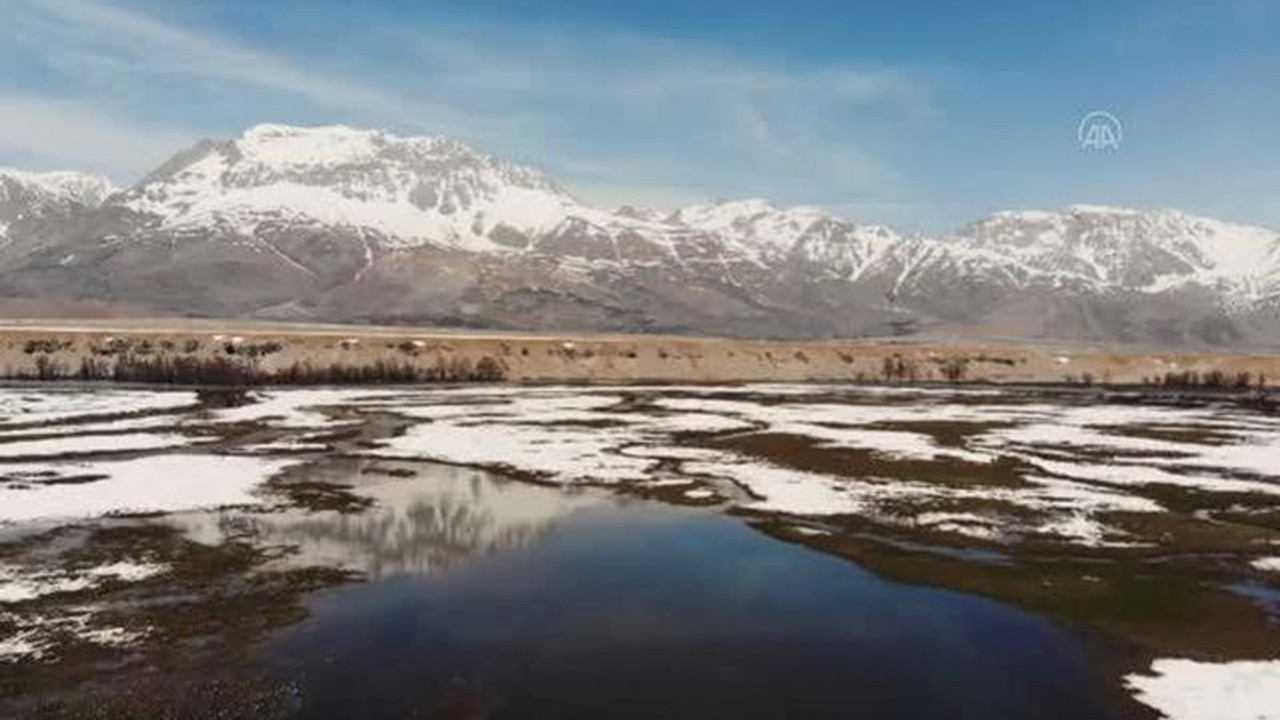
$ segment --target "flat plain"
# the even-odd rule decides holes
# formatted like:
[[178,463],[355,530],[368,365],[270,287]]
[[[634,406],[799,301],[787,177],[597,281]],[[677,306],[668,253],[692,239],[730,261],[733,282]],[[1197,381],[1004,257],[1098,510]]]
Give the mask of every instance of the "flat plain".
[[[595,717],[626,707],[637,716],[704,718],[710,710],[761,719],[803,708],[809,717],[847,717],[851,703],[876,717],[1093,718],[1271,718],[1280,701],[1280,427],[1267,378],[1280,372],[1273,357],[900,341],[779,342],[677,337],[573,336],[158,321],[8,326],[0,347],[11,376],[55,365],[67,370],[0,385],[0,717],[65,718]],[[202,386],[83,381],[73,369],[85,362],[154,365],[159,360],[251,370]],[[275,377],[315,384],[333,367],[382,369],[352,384],[272,385]],[[499,369],[469,382],[397,372],[465,366]]]
[[1069,346],[967,341],[960,339],[879,338],[794,341],[659,335],[543,334],[386,326],[349,326],[178,319],[12,320],[0,324],[0,370],[6,377],[37,374],[37,360],[44,355],[60,375],[75,377],[87,357],[109,364],[121,356],[144,358],[163,356],[207,361],[212,358],[248,358],[267,383],[273,373],[302,365],[368,367],[380,362],[424,369],[460,362],[473,366],[488,357],[498,364],[504,380],[531,382],[815,382],[825,381],[966,382],[1113,385],[1160,384],[1173,377],[1176,384],[1215,378],[1212,384],[1257,386],[1280,381],[1280,355],[1264,353],[1161,350],[1113,346]]

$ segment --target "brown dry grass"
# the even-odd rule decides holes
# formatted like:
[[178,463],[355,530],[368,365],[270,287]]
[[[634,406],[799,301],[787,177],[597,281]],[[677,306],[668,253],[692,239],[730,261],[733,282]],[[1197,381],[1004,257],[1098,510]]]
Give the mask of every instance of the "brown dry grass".
[[963,364],[963,382],[1135,384],[1171,373],[1218,371],[1230,376],[1248,372],[1254,385],[1261,375],[1271,385],[1280,382],[1280,355],[1191,352],[1160,352],[1097,347],[1065,347],[987,343],[950,343],[905,339],[782,341],[651,335],[542,334],[452,331],[424,328],[295,324],[183,319],[114,320],[6,321],[0,328],[0,374],[9,377],[32,372],[42,354],[74,371],[82,359],[123,339],[135,347],[146,342],[152,352],[192,357],[215,357],[229,344],[280,347],[254,361],[268,374],[297,364],[371,366],[380,361],[431,367],[461,359],[474,364],[489,356],[500,364],[508,380],[542,382],[612,382],[885,381],[887,368],[894,367],[893,378],[906,382],[945,382],[959,364]]

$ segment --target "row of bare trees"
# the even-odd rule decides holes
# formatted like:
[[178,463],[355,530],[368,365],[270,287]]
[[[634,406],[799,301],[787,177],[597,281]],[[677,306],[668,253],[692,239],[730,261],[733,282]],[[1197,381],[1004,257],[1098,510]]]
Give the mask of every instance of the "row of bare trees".
[[474,362],[466,358],[439,359],[432,365],[381,358],[362,364],[348,363],[317,364],[305,361],[274,369],[263,369],[253,356],[235,355],[190,356],[130,354],[108,359],[98,356],[84,356],[76,367],[45,354],[35,356],[33,366],[10,373],[13,378],[42,381],[71,380],[165,384],[238,386],[271,384],[286,385],[453,383],[458,382],[496,382],[505,379],[506,371],[500,362],[487,355]]

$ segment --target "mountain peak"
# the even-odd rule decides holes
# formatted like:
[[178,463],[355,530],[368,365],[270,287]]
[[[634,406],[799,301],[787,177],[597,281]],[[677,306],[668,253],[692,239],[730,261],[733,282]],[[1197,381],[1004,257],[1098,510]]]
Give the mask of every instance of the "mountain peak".
[[671,217],[672,213],[669,211],[651,207],[625,205],[614,211],[614,214],[620,217],[651,223],[666,223]]
[[250,127],[232,141],[242,153],[264,163],[301,166],[329,166],[365,162],[398,155],[411,155],[421,158],[438,158],[461,157],[493,165],[506,164],[476,151],[461,141],[447,136],[433,135],[402,137],[382,130],[353,128],[345,125],[313,126],[296,126],[268,123]]
[[1135,216],[1158,211],[1146,210],[1128,207],[1115,206],[1092,204],[1073,204],[1066,207],[1066,212],[1075,215],[1098,215],[1121,216]]
[[21,199],[31,205],[54,203],[59,204],[71,204],[93,207],[100,205],[105,199],[116,191],[115,186],[104,177],[75,171],[32,172],[0,167],[0,201],[15,201]]
[[802,238],[811,236],[814,230],[826,225],[852,225],[821,209],[809,205],[780,209],[764,198],[752,198],[741,200],[723,201],[681,208],[672,217],[672,221],[704,231],[719,234],[732,238],[743,245],[765,255],[778,255],[790,252]]
[[677,211],[673,219],[704,230],[724,230],[736,227],[741,229],[764,221],[771,223],[781,222],[793,225],[807,225],[822,219],[839,219],[826,211],[812,206],[798,206],[787,208],[779,208],[763,197],[736,200],[718,201],[712,203],[688,206]]
[[125,204],[133,210],[154,216],[165,227],[217,227],[236,234],[251,234],[260,222],[347,227],[372,230],[396,242],[414,244],[425,242],[479,249],[487,246],[486,236],[499,221],[522,233],[556,223],[575,202],[568,192],[537,170],[502,161],[475,151],[458,140],[442,136],[401,137],[379,130],[362,130],[340,125],[314,127],[262,124],[250,128],[229,141],[205,141],[178,155],[128,194]]
[[1270,291],[1271,278],[1280,277],[1280,255],[1276,254],[1280,236],[1269,230],[1226,223],[1167,209],[1141,209],[1074,204],[1060,211],[997,212],[964,228],[954,240],[958,248],[969,253],[968,260],[1005,268],[1004,275],[1048,281],[1056,286],[1082,286],[1158,292],[1188,284],[1223,289],[1230,302],[1250,301]]
[[344,126],[299,127],[276,124],[261,124],[249,128],[232,141],[241,153],[260,162],[291,166],[330,166],[359,161],[375,156],[379,148],[387,144],[387,137],[380,132],[359,130]]

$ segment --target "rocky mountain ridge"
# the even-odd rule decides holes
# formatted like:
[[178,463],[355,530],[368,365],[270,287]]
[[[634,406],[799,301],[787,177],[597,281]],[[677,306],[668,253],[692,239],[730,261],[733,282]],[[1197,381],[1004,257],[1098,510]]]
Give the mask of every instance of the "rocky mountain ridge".
[[1077,206],[1054,212],[1001,212],[942,237],[903,236],[884,226],[855,224],[816,207],[778,208],[763,200],[737,200],[665,211],[631,207],[610,211],[587,206],[542,172],[490,157],[446,137],[403,138],[379,131],[261,125],[229,140],[203,142],[182,152],[131,188],[117,192],[104,182],[71,175],[0,174],[0,296],[128,303],[158,313],[210,316],[425,323],[548,330],[662,331],[794,337],[932,332],[1088,341],[1257,346],[1275,344],[1280,286],[1280,233],[1166,211]]

